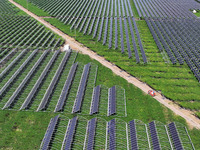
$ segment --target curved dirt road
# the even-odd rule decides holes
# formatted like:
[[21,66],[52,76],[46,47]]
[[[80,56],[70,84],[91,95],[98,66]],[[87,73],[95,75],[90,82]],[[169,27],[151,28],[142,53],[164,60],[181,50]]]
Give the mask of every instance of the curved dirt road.
[[[79,43],[69,36],[50,24],[41,18],[32,13],[23,7],[12,0],[9,0],[9,1],[32,17],[39,21],[39,22],[43,24],[54,32],[59,35],[65,39],[67,44],[69,44],[71,48],[83,54],[89,55],[91,58],[96,60],[106,67],[110,69],[117,75],[123,78],[129,82],[130,83],[141,89],[142,91],[146,93],[151,89],[149,86],[142,82],[138,80],[137,79],[126,72],[123,71],[119,68],[113,64],[109,62],[102,57],[98,55],[94,52],[83,45],[84,44]],[[190,128],[196,127],[194,128],[200,129],[200,119],[196,118],[193,114],[193,112],[180,108],[179,106],[175,104],[171,101],[167,99],[162,97],[162,95],[158,94],[154,98],[159,102],[168,108],[172,110],[175,114],[180,116],[184,118],[187,122]]]

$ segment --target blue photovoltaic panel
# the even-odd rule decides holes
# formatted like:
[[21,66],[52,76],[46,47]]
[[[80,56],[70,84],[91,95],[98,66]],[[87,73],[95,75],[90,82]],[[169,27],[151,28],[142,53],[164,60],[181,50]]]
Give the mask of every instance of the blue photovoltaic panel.
[[108,116],[112,115],[116,113],[116,88],[114,85],[113,87],[109,89],[109,108],[108,112],[109,112]]
[[158,150],[162,149],[160,148],[160,144],[158,138],[156,128],[154,121],[149,123],[149,127],[151,135],[152,142],[153,144],[153,148],[157,150]]
[[63,59],[62,60],[61,64],[60,64],[58,69],[55,74],[54,77],[51,82],[41,102],[37,110],[37,111],[41,110],[45,108],[47,104],[49,99],[50,99],[50,95],[52,94],[53,90],[54,89],[57,82],[58,81],[61,74],[64,68],[65,64],[66,64],[68,59],[69,59],[71,53],[66,52],[66,53]]
[[74,63],[76,64],[73,64],[71,68],[68,76],[64,86],[62,90],[61,96],[60,97],[58,101],[58,103],[56,107],[55,112],[59,111],[63,109],[64,103],[68,93],[69,93],[70,88],[72,84],[76,71],[78,64],[79,63]]
[[82,75],[81,81],[79,87],[76,98],[74,107],[73,108],[73,113],[79,112],[81,110],[81,106],[85,90],[87,83],[89,73],[90,69],[90,65],[91,66],[89,62],[87,65],[85,65],[83,74]]
[[[13,65],[17,63],[22,57],[23,55],[24,57],[24,55],[27,51],[27,49],[24,49],[10,64],[5,68],[4,69],[0,74],[0,78],[2,78],[10,69],[11,67],[12,69]],[[15,53],[13,52],[17,50],[15,48],[14,50],[10,52],[8,56],[12,54],[13,53]],[[0,61],[0,64],[4,61],[6,57],[4,58]]]
[[93,96],[91,109],[91,113],[90,114],[98,113],[99,104],[100,96],[100,85],[96,87],[95,86]]
[[2,95],[7,89],[10,85],[16,78],[26,66],[35,55],[38,51],[38,49],[36,50],[34,50],[31,54],[20,67],[11,77],[1,89],[0,92],[0,96],[2,96]]
[[77,122],[77,117],[73,117],[75,118],[71,119],[67,129],[66,135],[64,139],[64,149],[67,150],[71,150],[71,147],[75,131]]
[[116,132],[115,134],[116,130],[115,129],[116,123],[115,119],[113,119],[108,123],[108,127],[109,141],[109,149],[111,150],[115,150],[116,148],[116,142],[115,137],[116,139]]
[[34,96],[37,91],[37,90],[45,77],[47,75],[48,71],[57,57],[60,52],[60,50],[57,50],[54,54],[49,62],[45,68],[35,84],[28,96],[22,105],[20,109],[21,110],[27,108]]
[[138,150],[138,146],[137,139],[136,130],[135,121],[133,120],[129,122],[130,131],[131,145],[131,149],[134,150]]
[[31,78],[33,74],[36,70],[40,64],[47,54],[48,52],[48,50],[46,50],[41,56],[29,72],[24,79],[20,84],[12,95],[7,102],[3,108],[4,109],[10,107],[11,105],[15,100],[23,88],[30,79]]
[[94,149],[94,145],[95,139],[94,141],[95,136],[96,122],[96,120],[98,119],[94,118],[90,120],[89,123],[88,130],[89,134],[88,137],[87,150],[93,150]]
[[175,125],[173,121],[172,123],[171,123],[167,126],[169,126],[170,133],[173,140],[174,145],[176,149],[177,150],[183,150],[183,149],[179,136]]
[[49,145],[52,138],[52,136],[54,132],[55,128],[59,118],[59,115],[55,117],[51,119],[51,120],[48,127],[46,132],[45,135],[44,139],[43,140],[43,144],[41,149],[44,150],[45,150],[49,149]]

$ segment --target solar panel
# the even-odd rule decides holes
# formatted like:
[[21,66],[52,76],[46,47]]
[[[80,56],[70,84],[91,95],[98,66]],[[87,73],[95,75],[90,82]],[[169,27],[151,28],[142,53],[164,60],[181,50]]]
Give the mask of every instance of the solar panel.
[[135,120],[133,120],[129,122],[130,131],[131,145],[131,149],[136,150],[138,149],[138,145],[136,131]]
[[78,64],[79,63],[74,63],[76,64],[73,64],[71,68],[68,76],[64,86],[62,90],[61,96],[60,97],[56,106],[56,108],[54,112],[56,112],[62,110],[64,105],[65,100],[67,96],[67,94],[68,94],[72,84],[76,71]]
[[88,76],[89,78],[89,73],[91,65],[89,62],[88,64],[84,66],[84,71],[81,78],[81,83],[80,81],[79,87],[77,93],[76,100],[75,100],[72,113],[75,113],[80,111],[81,110],[81,106],[84,95],[85,89],[87,84]]
[[37,91],[37,90],[45,77],[47,75],[48,71],[57,57],[60,52],[60,50],[56,50],[58,51],[54,52],[54,54],[49,62],[46,66],[42,73],[35,84],[31,91],[22,105],[20,109],[21,110],[27,108],[34,96]]
[[5,75],[12,66],[19,61],[20,58],[24,55],[27,50],[28,49],[24,49],[11,63],[1,72],[0,77],[1,78]]
[[116,128],[115,130],[116,123],[115,119],[113,119],[108,123],[108,127],[109,141],[109,149],[111,150],[115,150],[116,148],[116,139],[115,141],[116,137]]
[[44,137],[42,143],[42,148],[40,149],[45,150],[51,149],[49,147],[49,146],[52,139],[53,134],[55,130],[59,117],[59,115],[55,116],[57,117],[52,118],[47,129]]
[[[8,59],[10,59],[8,58],[14,54],[12,53],[15,53],[17,49],[18,48],[15,48],[11,51],[4,57],[0,60],[0,65],[5,61]],[[12,63],[12,62],[11,61],[11,63]],[[9,65],[10,65],[10,64],[9,63]],[[5,69],[4,68],[4,70],[5,70]],[[1,75],[0,74],[0,76],[1,76]]]
[[49,89],[47,89],[45,94],[37,110],[37,111],[41,110],[45,108],[47,104],[51,94],[52,94],[53,90],[54,89],[57,82],[64,68],[65,64],[66,64],[68,59],[69,59],[71,53],[70,52],[66,52],[65,56],[63,57],[62,61],[59,66],[48,88]]
[[71,147],[74,135],[76,129],[77,121],[77,117],[73,117],[75,118],[72,118],[69,122],[65,136],[63,142],[62,148],[64,148],[66,150],[71,150]]
[[154,121],[149,123],[149,127],[151,135],[152,142],[153,144],[153,148],[157,150],[158,150],[162,149],[160,147],[160,143],[159,142],[157,133],[156,128]]
[[87,150],[93,150],[94,149],[94,145],[95,139],[94,140],[95,136],[96,122],[96,120],[98,119],[94,118],[90,120],[88,124],[88,130],[89,134],[88,137]]
[[20,84],[12,95],[4,106],[3,109],[10,107],[10,106],[14,101],[22,89],[28,81],[28,79],[29,81],[32,75],[36,70],[46,55],[47,55],[48,51],[47,50],[45,51],[44,52],[35,64],[29,72],[24,79]]
[[100,97],[100,92],[101,88],[100,90],[100,85],[94,88],[94,90],[92,100],[91,108],[90,115],[91,115],[98,112],[99,103]]
[[25,67],[30,61],[38,51],[38,49],[36,50],[34,50],[31,54],[20,67],[12,76],[7,82],[1,89],[0,92],[0,96],[4,93],[9,86],[15,79]]
[[116,88],[114,85],[113,87],[109,89],[109,105],[108,112],[108,116],[112,115],[116,113]]
[[179,137],[176,127],[174,122],[171,123],[167,126],[169,126],[169,130],[173,141],[174,145],[177,150],[183,150],[183,149],[180,138]]

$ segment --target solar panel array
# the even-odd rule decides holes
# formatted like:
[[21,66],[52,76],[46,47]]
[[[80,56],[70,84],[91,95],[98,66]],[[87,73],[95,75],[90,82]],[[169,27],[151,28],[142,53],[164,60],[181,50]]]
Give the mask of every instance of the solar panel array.
[[167,53],[172,63],[175,64],[177,63],[182,64],[186,63],[194,74],[198,81],[200,81],[200,61],[199,63],[200,54],[199,49],[200,45],[198,40],[200,37],[199,30],[200,32],[200,21],[197,19],[163,19],[159,18],[155,19],[149,18],[145,18],[146,21],[149,28],[158,47],[161,52],[165,50]]
[[[84,65],[80,63],[74,63],[77,53],[73,52],[62,52],[59,50],[53,52],[49,50],[43,51],[38,49],[34,50],[29,49],[19,50],[15,49],[14,53],[8,57],[11,59],[5,59],[0,70],[0,107],[3,109],[26,110],[41,111],[49,111],[70,113],[95,114],[105,116],[105,115],[113,115],[126,116],[126,109],[125,92],[123,88],[116,86],[113,96],[115,100],[111,100],[107,97],[109,92],[108,88],[100,85],[93,89],[95,85],[97,70],[97,65],[90,63]],[[116,111],[108,114],[107,114],[108,110]],[[108,102],[110,107],[108,108]]]
[[88,0],[77,1],[63,0],[58,0],[56,3],[52,0],[51,1],[45,0],[31,0],[30,2],[42,9],[48,12],[51,16],[55,17],[65,24],[71,25],[71,29],[79,30],[79,32],[90,35],[98,41],[101,41],[103,45],[108,45],[108,48],[121,49],[121,53],[127,53],[130,59],[135,54],[135,60],[138,64],[142,59],[144,63],[147,63],[147,59],[145,53],[139,33],[135,20],[131,6],[129,0],[102,0],[98,1]]
[[11,2],[10,4],[7,0],[0,0],[0,14],[9,14],[7,15],[12,14],[16,14],[16,13],[20,11],[14,8],[17,8],[15,7],[12,5],[11,6]]
[[145,17],[162,18],[198,18],[189,10],[198,10],[200,9],[200,5],[197,1],[193,0],[179,0],[173,1],[175,0],[133,0],[134,3],[137,9],[140,18],[141,17]]
[[8,55],[12,54],[10,48],[17,47],[27,48],[28,47],[34,47],[47,49],[51,47],[51,48],[55,48],[59,47],[64,44],[64,41],[56,38],[54,33],[50,31],[47,31],[43,25],[39,25],[36,20],[35,20],[28,16],[8,15],[1,15],[0,20],[0,29],[1,27],[0,34],[0,58],[2,59]]
[[[61,148],[66,149],[113,149],[111,150],[118,149],[177,149],[181,149],[181,147],[177,147],[174,141],[174,125],[176,124],[176,136],[184,141],[182,144],[184,146],[183,149],[194,149],[191,141],[187,131],[184,126],[177,123],[174,123],[169,124],[169,128],[165,128],[166,126],[156,121],[154,121],[148,124],[145,124],[138,120],[133,120],[129,122],[129,125],[125,122],[120,119],[113,119],[108,122],[101,118],[95,118],[88,120],[82,117],[78,116],[68,120],[63,116],[61,116],[58,124],[54,130],[55,131],[54,136],[57,138],[52,138],[51,133],[49,138],[47,138],[47,133],[43,139],[51,139],[51,147],[47,147],[50,149],[57,149]],[[47,130],[48,132],[51,125],[52,127],[52,119]],[[155,145],[154,141],[155,139],[158,145]],[[163,128],[164,126],[164,130],[160,130],[162,125]],[[187,136],[183,136],[183,131],[184,133]],[[43,145],[41,144],[41,150]]]

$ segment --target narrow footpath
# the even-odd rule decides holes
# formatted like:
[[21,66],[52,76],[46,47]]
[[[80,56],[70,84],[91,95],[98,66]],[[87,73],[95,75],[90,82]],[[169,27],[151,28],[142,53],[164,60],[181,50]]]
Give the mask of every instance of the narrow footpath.
[[[130,83],[141,89],[143,92],[147,94],[148,90],[154,90],[152,89],[146,84],[140,81],[136,78],[127,73],[128,72],[123,71],[115,65],[110,62],[106,61],[104,57],[100,56],[99,55],[75,40],[76,39],[72,38],[41,18],[29,11],[23,7],[12,0],[9,0],[9,1],[29,15],[34,18],[57,34],[62,37],[66,40],[66,44],[69,44],[72,49],[78,51],[83,54],[88,55],[93,59],[97,60],[99,62],[106,67],[110,69],[117,75],[123,78],[129,82]],[[164,98],[161,94],[157,93],[157,95],[153,98],[155,99],[162,104],[174,112],[175,114],[180,116],[184,118],[187,122],[190,128],[195,128],[200,129],[200,119],[199,119],[193,115],[193,112],[188,110],[183,109],[168,99]]]

